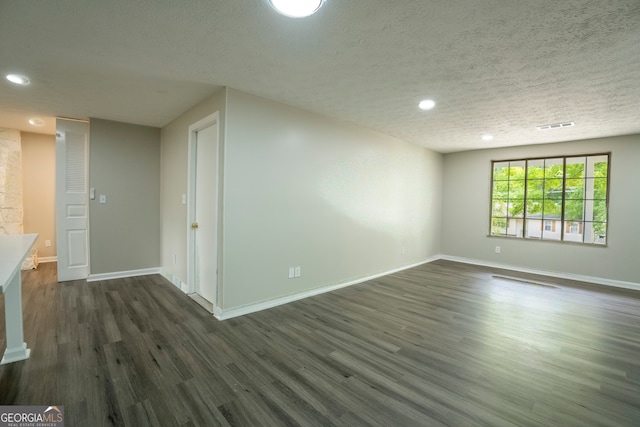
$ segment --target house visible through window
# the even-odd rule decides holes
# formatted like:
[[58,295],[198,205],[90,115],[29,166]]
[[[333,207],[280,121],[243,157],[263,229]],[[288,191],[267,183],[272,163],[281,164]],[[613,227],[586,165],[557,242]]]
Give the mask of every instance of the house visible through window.
[[495,236],[506,236],[523,238],[574,242],[605,245],[607,239],[609,154],[570,156],[496,161],[492,161],[492,182],[490,235]]
[[578,222],[571,222],[569,229],[569,233],[576,234],[578,234],[579,233],[580,225]]

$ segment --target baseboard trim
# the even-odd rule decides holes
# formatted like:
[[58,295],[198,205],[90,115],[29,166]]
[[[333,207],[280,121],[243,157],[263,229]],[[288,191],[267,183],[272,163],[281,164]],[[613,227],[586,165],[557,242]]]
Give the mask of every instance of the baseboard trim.
[[188,293],[188,286],[186,283],[182,282],[180,278],[179,278],[175,275],[170,273],[162,268],[162,270],[160,274],[166,279],[170,282],[176,287],[186,294]]
[[50,257],[38,257],[38,263],[46,263],[57,262],[57,256],[54,256]]
[[326,286],[287,296],[281,297],[239,307],[227,309],[220,309],[214,306],[214,316],[219,320],[225,320],[244,315],[268,309],[310,297],[333,291],[358,284],[384,276],[422,265],[439,259],[439,256],[434,256],[420,262],[373,275],[343,283]]
[[134,270],[97,274],[90,274],[88,278],[87,277],[87,282],[91,282],[123,278],[157,274],[162,274],[162,269],[158,267],[159,268],[151,268]]
[[529,268],[497,263],[474,259],[459,257],[444,255],[439,255],[437,259],[440,259],[469,264],[520,272],[540,275],[550,277],[573,280],[612,287],[635,290],[640,290],[640,283],[629,282],[610,279],[592,276],[568,273],[533,269]]

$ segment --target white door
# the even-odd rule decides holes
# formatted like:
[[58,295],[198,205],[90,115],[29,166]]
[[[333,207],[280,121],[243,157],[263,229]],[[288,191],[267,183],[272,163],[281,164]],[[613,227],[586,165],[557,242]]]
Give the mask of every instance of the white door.
[[88,278],[89,273],[88,202],[88,162],[89,140],[89,124],[85,122],[61,119],[57,119],[56,124],[56,227],[57,239],[58,281],[68,281]]
[[195,124],[190,127],[190,184],[190,254],[189,265],[191,272],[189,276],[190,284],[190,291],[194,292],[212,304],[216,306],[217,276],[217,238],[218,210],[217,206],[218,188],[218,130],[217,113]]

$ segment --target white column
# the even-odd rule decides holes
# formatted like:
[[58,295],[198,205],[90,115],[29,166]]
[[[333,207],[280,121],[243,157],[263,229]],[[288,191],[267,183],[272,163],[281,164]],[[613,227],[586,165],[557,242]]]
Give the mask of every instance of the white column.
[[4,293],[6,328],[6,349],[0,364],[5,364],[27,359],[30,355],[30,351],[24,341],[21,273],[20,266],[33,246],[38,236],[37,234],[28,234],[26,235],[0,235],[0,292]]
[[20,269],[18,269],[5,291],[5,311],[6,333],[6,340],[7,346],[3,357],[0,364],[5,364],[27,359],[29,358],[31,350],[27,348],[27,344],[24,342],[23,331],[22,298],[22,290]]

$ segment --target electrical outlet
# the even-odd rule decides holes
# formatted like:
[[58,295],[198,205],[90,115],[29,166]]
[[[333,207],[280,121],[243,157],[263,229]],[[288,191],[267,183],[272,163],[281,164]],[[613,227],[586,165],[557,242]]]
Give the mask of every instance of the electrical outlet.
[[288,278],[290,279],[295,277],[295,267],[289,267],[288,274]]
[[45,240],[45,245],[46,247],[50,247],[51,245],[51,240]]
[[295,267],[294,271],[294,275],[296,278],[301,276],[301,268],[302,267],[299,266]]
[[500,246],[496,246],[495,248],[495,252],[496,254],[500,254],[501,252],[501,248]]

